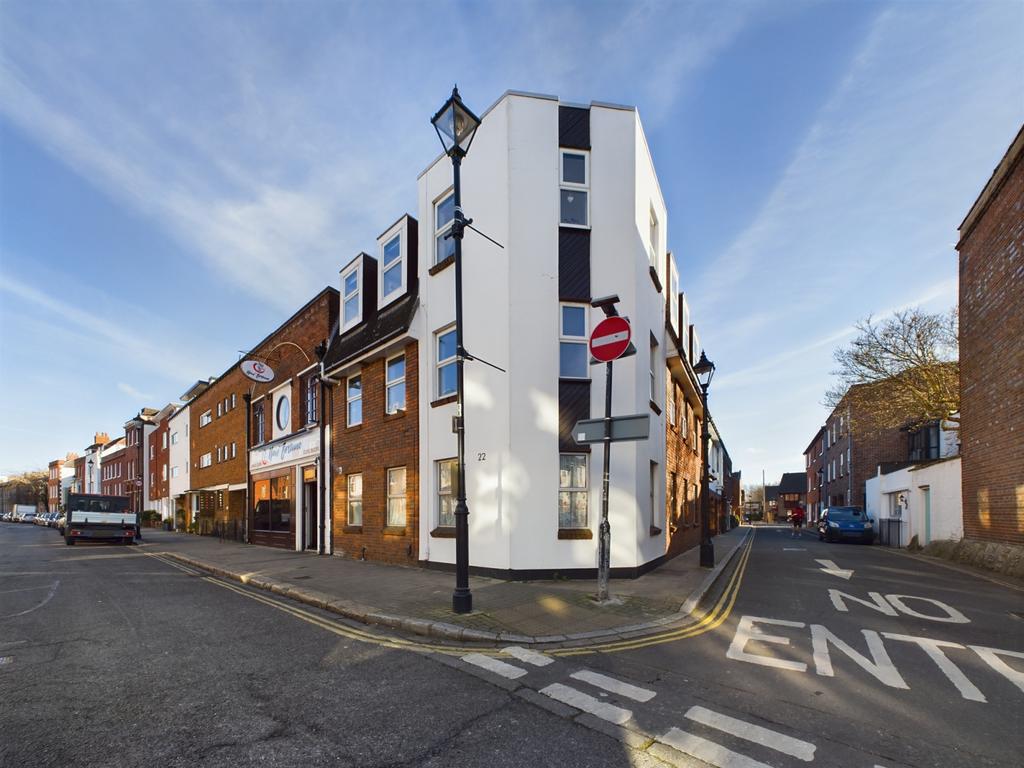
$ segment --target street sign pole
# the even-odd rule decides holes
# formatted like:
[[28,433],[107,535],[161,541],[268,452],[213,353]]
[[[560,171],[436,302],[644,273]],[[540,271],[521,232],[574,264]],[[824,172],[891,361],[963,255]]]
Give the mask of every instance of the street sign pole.
[[599,526],[598,601],[603,602],[609,599],[610,549],[609,497],[610,451],[612,439],[611,407],[612,403],[612,368],[613,364],[610,360],[606,365],[605,409],[604,418],[602,498],[601,522]]

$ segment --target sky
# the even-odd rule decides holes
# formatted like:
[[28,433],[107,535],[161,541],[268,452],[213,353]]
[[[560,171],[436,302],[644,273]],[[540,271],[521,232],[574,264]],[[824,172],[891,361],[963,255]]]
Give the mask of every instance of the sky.
[[1024,4],[1017,2],[559,2],[256,2],[6,0],[0,4],[0,476],[38,467],[89,444],[95,431],[117,432],[139,408],[173,402],[197,379],[217,375],[327,284],[336,284],[337,271],[404,210],[416,214],[416,176],[439,152],[429,119],[457,82],[465,102],[480,113],[509,89],[554,94],[570,102],[604,101],[637,106],[669,211],[667,234],[703,345],[717,366],[708,401],[731,456],[746,483],[804,469],[802,452],[823,422],[834,348],[851,340],[856,320],[913,305],[940,312],[956,304],[957,228],[1024,120]]

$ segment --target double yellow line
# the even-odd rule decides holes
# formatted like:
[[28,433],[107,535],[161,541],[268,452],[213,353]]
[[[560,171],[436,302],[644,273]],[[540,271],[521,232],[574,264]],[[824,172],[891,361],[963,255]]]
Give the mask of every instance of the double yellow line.
[[694,617],[693,622],[660,634],[641,637],[635,639],[583,647],[553,650],[550,654],[556,656],[570,656],[583,655],[598,652],[611,653],[638,649],[694,637],[715,629],[728,618],[736,601],[753,545],[756,530],[752,529],[739,560],[726,588],[712,609]]
[[[465,646],[423,643],[392,636],[384,636],[358,629],[347,624],[318,615],[310,611],[209,576],[202,576],[201,572],[155,553],[145,554],[186,573],[202,577],[204,581],[289,614],[301,620],[342,637],[394,649],[448,654],[460,656],[472,651],[495,656],[502,652],[498,649],[476,649]],[[598,652],[611,653],[637,649],[693,637],[715,629],[728,618],[736,600],[753,544],[754,531],[752,531],[726,588],[712,609],[694,617],[694,622],[659,634],[622,641],[575,648],[556,649],[546,652],[554,656],[574,656]]]

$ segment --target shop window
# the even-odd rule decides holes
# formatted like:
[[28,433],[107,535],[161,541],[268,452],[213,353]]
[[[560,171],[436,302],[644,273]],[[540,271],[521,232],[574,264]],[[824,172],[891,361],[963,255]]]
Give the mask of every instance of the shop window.
[[289,532],[291,528],[292,516],[294,512],[294,501],[292,472],[288,471],[278,476],[254,482],[254,494],[256,501],[253,518],[254,531],[269,532]]

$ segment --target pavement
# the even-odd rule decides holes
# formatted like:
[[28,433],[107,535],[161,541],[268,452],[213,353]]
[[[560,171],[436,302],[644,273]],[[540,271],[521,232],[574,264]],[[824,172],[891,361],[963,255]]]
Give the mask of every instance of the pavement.
[[173,560],[256,588],[266,590],[366,624],[382,626],[412,634],[462,642],[511,643],[552,646],[576,645],[617,638],[640,636],[692,622],[691,613],[737,555],[752,528],[742,526],[714,538],[717,560],[715,569],[700,568],[698,547],[683,553],[637,579],[612,579],[610,589],[612,599],[603,604],[595,601],[595,580],[558,580],[519,582],[476,576],[470,578],[475,610],[468,614],[456,614],[450,609],[454,574],[412,566],[399,566],[282,550],[204,537],[145,529],[142,551]]

